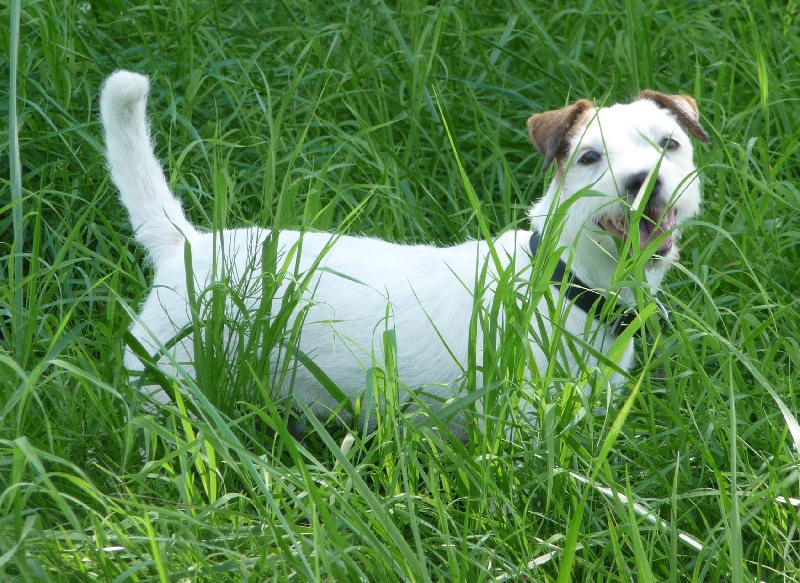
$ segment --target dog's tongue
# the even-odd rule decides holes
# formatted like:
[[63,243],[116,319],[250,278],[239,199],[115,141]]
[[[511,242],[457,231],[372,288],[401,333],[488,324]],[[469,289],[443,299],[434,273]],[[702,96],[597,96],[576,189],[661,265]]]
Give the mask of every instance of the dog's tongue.
[[[671,210],[664,214],[654,211],[656,210],[646,209],[644,214],[639,221],[639,234],[640,244],[642,249],[648,244],[654,241],[667,232],[675,228],[676,224],[675,210]],[[667,252],[673,243],[673,237],[670,233],[661,243],[657,252],[660,254]]]

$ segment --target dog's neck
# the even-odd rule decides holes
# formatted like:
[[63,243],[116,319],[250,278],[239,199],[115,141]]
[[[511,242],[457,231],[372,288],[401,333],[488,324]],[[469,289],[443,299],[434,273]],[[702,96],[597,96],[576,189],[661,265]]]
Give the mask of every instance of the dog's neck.
[[[567,299],[584,312],[609,326],[614,334],[621,334],[636,318],[637,314],[635,309],[620,302],[621,306],[605,306],[611,302],[605,295],[592,288],[578,277],[572,270],[568,270],[564,261],[560,258],[551,277],[554,284],[564,286],[564,294]],[[530,239],[529,246],[532,257],[536,257],[539,249],[540,236],[538,231],[533,231]]]

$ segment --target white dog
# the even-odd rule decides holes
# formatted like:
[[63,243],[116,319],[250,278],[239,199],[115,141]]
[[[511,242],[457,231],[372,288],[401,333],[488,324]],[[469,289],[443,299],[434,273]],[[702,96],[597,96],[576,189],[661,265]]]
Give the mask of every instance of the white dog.
[[[644,263],[645,284],[656,291],[671,261],[677,259],[678,225],[697,214],[701,198],[690,135],[707,143],[708,137],[698,121],[698,109],[693,98],[644,91],[634,103],[597,108],[585,99],[561,110],[535,114],[527,121],[530,138],[548,166],[555,161],[555,176],[544,196],[530,211],[534,231],[508,231],[492,242],[472,241],[448,248],[400,245],[369,238],[281,230],[277,239],[277,254],[291,264],[265,312],[262,290],[271,276],[262,269],[262,253],[270,238],[270,230],[254,228],[204,234],[189,223],[169,187],[151,144],[146,118],[148,78],[121,70],[109,77],[102,88],[101,108],[111,176],[128,211],[137,241],[146,249],[156,268],[153,288],[131,328],[132,335],[158,362],[159,368],[172,374],[194,375],[193,299],[222,276],[238,284],[237,298],[225,302],[227,314],[276,314],[290,282],[305,291],[299,348],[272,355],[274,366],[291,359],[298,367],[282,381],[282,393],[289,390],[323,416],[337,410],[348,421],[340,399],[354,400],[365,391],[367,370],[383,364],[383,331],[395,331],[397,375],[403,386],[445,399],[459,391],[470,352],[470,324],[478,297],[484,306],[491,304],[499,272],[512,267],[523,280],[532,276],[531,259],[541,241],[561,256],[547,294],[534,303],[537,326],[531,326],[530,348],[538,370],[544,371],[554,354],[577,379],[581,367],[594,366],[633,317],[614,308],[635,307],[634,293],[614,280],[620,257],[645,249],[653,258]],[[541,329],[548,337],[555,327],[574,340],[571,349],[542,349]],[[144,371],[141,359],[128,347],[124,362],[131,371]],[[618,362],[621,372],[630,368],[633,350],[629,340]],[[481,327],[472,338],[481,351]],[[584,356],[575,355],[575,345],[587,347]],[[186,257],[191,257],[191,275],[187,283]]]

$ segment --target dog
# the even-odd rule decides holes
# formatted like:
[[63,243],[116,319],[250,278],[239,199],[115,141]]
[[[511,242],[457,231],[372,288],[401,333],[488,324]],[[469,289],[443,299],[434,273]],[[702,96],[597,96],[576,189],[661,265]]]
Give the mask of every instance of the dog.
[[[576,379],[583,368],[594,366],[635,319],[635,288],[644,286],[656,292],[670,264],[678,259],[679,226],[698,213],[701,197],[691,137],[709,143],[694,98],[645,90],[631,103],[598,108],[585,99],[558,110],[534,114],[526,123],[531,142],[544,159],[544,172],[554,164],[554,175],[543,197],[530,209],[531,230],[507,230],[492,241],[471,241],[451,247],[395,244],[372,238],[281,230],[275,238],[269,229],[256,228],[201,232],[187,220],[154,153],[146,117],[149,79],[133,72],[117,71],[104,82],[99,100],[110,174],[129,215],[136,241],[145,248],[155,270],[153,286],[129,332],[134,341],[125,349],[124,364],[135,375],[150,367],[188,379],[194,379],[199,294],[217,281],[221,271],[240,288],[236,299],[226,298],[225,314],[247,318],[249,314],[273,317],[292,290],[304,299],[285,324],[301,323],[296,349],[270,346],[273,369],[294,361],[292,373],[285,376],[278,387],[283,396],[290,392],[323,418],[334,412],[345,424],[352,420],[351,403],[365,393],[367,372],[385,364],[385,331],[392,330],[397,377],[404,387],[427,394],[427,402],[441,402],[459,394],[471,350],[480,354],[483,330],[470,328],[477,304],[490,305],[502,270],[516,270],[518,282],[534,276],[532,256],[560,257],[546,282],[532,281],[549,293],[534,298],[529,339],[532,378],[546,370],[553,358]],[[283,270],[285,280],[265,291],[270,274],[262,261],[267,244],[275,245],[277,257],[291,257],[292,267]],[[615,278],[623,259],[650,253],[639,272],[641,280],[620,285]],[[615,378],[628,371],[633,359],[633,343],[628,337],[616,361]],[[571,350],[544,348],[555,330],[574,340]],[[169,399],[157,386],[156,400]],[[574,345],[586,347],[578,356]],[[248,326],[240,337],[248,341]],[[226,358],[235,358],[236,346]]]

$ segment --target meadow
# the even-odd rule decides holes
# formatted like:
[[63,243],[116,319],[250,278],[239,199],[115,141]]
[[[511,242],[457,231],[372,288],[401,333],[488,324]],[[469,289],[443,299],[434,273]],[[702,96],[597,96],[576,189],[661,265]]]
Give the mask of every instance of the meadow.
[[[529,0],[463,1],[306,0],[172,2],[13,0],[1,7],[0,56],[0,403],[0,581],[599,581],[800,582],[800,188],[800,4],[762,0],[648,2],[633,0],[540,3]],[[587,96],[601,103],[629,100],[644,88],[694,95],[713,144],[695,147],[705,195],[701,215],[683,230],[681,264],[669,273],[662,299],[672,314],[663,326],[654,315],[636,342],[636,364],[606,415],[595,415],[570,379],[550,379],[563,390],[543,397],[537,424],[514,414],[526,381],[526,361],[508,304],[464,316],[492,332],[467,372],[467,397],[450,404],[468,415],[467,440],[459,441],[435,415],[419,425],[403,423],[404,409],[385,406],[373,432],[319,418],[269,389],[276,372],[244,361],[234,373],[212,348],[196,384],[182,378],[167,379],[182,397],[165,406],[147,402],[121,364],[126,331],[152,276],[105,169],[97,96],[102,79],[119,67],[151,76],[150,122],[168,178],[194,223],[209,229],[245,225],[364,234],[398,242],[451,244],[525,226],[527,210],[549,180],[524,128],[528,116]],[[365,374],[365,389],[397,390],[393,368]],[[283,347],[296,341],[296,331],[265,324],[264,337]],[[484,431],[479,430],[472,395],[488,399]]]

